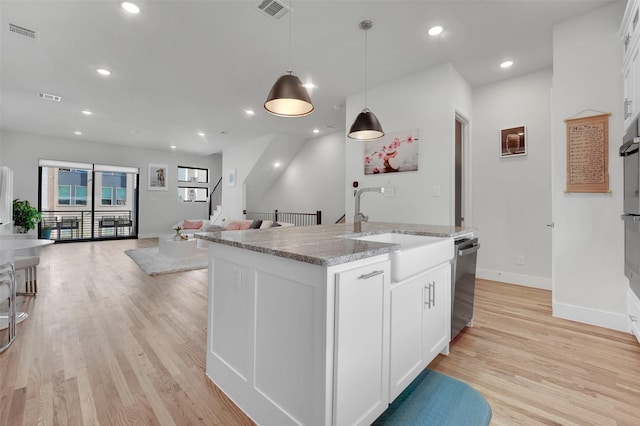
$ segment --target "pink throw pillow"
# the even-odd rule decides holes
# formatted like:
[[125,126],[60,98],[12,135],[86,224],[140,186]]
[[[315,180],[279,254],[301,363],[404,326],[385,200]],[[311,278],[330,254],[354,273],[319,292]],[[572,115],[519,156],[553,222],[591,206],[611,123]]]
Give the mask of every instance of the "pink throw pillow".
[[237,221],[231,221],[225,226],[224,230],[240,230],[241,228],[241,223]]
[[185,230],[192,229],[199,230],[202,226],[202,221],[194,221],[184,220],[183,223],[183,229]]

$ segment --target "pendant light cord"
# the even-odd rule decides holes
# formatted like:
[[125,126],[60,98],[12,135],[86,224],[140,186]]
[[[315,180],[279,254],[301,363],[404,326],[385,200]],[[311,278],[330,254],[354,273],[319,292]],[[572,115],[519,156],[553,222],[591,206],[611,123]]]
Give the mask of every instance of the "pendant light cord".
[[366,109],[368,104],[367,101],[367,91],[368,69],[368,29],[365,28],[364,32],[365,34],[365,77],[364,82],[365,87],[364,100],[365,109]]
[[290,14],[289,21],[289,27],[288,42],[289,46],[288,51],[288,73],[292,75],[291,58],[291,54],[292,50],[291,45],[292,21],[292,16],[293,12],[292,5],[292,0],[290,0],[289,3]]

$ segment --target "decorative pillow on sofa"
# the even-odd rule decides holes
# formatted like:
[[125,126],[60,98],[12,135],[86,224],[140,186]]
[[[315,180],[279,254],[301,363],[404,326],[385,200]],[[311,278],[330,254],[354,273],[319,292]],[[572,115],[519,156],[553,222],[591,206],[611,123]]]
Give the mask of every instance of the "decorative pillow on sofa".
[[182,228],[185,230],[198,230],[203,226],[203,222],[202,220],[196,221],[186,220],[186,218],[183,222]]
[[244,220],[240,221],[232,221],[228,223],[225,227],[225,231],[232,230],[243,230],[250,229],[251,225],[252,225],[253,221],[249,220]]
[[260,229],[264,229],[272,227],[273,221],[269,220],[263,220],[261,225],[260,228]]
[[250,229],[259,229],[261,226],[263,221],[261,220],[253,220],[252,225],[251,223]]

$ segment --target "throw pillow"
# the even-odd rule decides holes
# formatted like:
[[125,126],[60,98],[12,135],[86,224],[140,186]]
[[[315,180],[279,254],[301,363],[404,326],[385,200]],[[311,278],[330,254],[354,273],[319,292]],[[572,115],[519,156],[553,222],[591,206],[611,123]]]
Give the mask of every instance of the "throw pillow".
[[274,223],[270,226],[273,227],[280,227],[281,225],[277,222],[272,222]]
[[228,223],[227,223],[224,229],[227,230],[240,230],[241,228],[241,223],[237,221],[232,221]]
[[253,222],[254,221],[248,220],[244,220],[240,222],[240,228],[241,230],[245,230],[250,229]]
[[251,229],[258,229],[260,228],[262,224],[262,220],[254,220],[251,225],[250,228]]
[[185,230],[199,230],[202,226],[202,221],[192,221],[184,219],[182,228]]

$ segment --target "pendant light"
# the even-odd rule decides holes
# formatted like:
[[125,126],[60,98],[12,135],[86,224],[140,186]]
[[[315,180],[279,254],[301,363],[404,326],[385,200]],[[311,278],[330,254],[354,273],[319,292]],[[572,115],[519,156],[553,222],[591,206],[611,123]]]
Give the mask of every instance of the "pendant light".
[[290,2],[289,7],[290,11],[289,20],[289,65],[287,73],[281,76],[275,83],[271,89],[264,105],[265,110],[274,115],[285,117],[296,117],[305,116],[311,113],[314,109],[309,95],[299,78],[292,73],[291,66],[291,23],[293,10]]
[[380,138],[385,135],[380,123],[375,115],[367,107],[367,32],[372,26],[372,21],[366,20],[359,23],[359,28],[365,31],[365,89],[364,93],[365,103],[365,107],[357,117],[350,129],[348,136],[349,138],[357,140],[372,140]]

